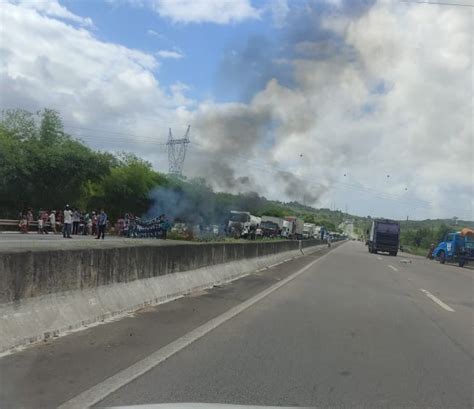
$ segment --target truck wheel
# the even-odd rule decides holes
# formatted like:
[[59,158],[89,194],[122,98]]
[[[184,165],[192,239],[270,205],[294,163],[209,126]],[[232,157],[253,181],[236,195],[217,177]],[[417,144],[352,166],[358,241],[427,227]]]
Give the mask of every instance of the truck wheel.
[[372,252],[373,254],[377,254],[378,250],[374,248],[373,247]]
[[393,251],[389,253],[391,257],[392,256],[397,256],[397,252],[395,251]]
[[444,251],[440,251],[439,254],[439,260],[441,264],[445,264],[446,260],[446,256]]

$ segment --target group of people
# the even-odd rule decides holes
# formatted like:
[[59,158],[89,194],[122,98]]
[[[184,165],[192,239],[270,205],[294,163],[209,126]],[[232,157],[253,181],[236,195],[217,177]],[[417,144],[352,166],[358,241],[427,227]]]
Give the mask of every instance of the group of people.
[[71,209],[69,205],[68,204],[63,212],[63,228],[62,232],[64,238],[71,238],[71,234],[76,235],[80,234],[85,235],[97,235],[96,239],[104,239],[108,221],[108,217],[103,208],[97,215],[95,211],[82,213],[77,209]]
[[31,208],[26,211],[20,213],[19,218],[20,219],[19,224],[20,232],[27,233],[30,227],[34,224],[35,220],[36,220],[39,234],[48,234],[48,227],[50,227],[52,233],[57,233],[58,229],[62,222],[62,212],[54,210],[46,211],[48,210],[39,209],[36,219],[35,217]]
[[136,217],[132,214],[125,214],[124,218],[118,220],[118,231],[121,236],[133,238],[161,238],[166,240],[168,231],[171,229],[171,224],[164,214],[152,219],[147,220]]
[[[36,219],[38,234],[47,234],[50,232],[54,234],[62,232],[64,238],[72,238],[71,235],[96,235],[97,239],[105,237],[105,233],[108,220],[107,215],[103,209],[98,214],[94,211],[90,212],[82,212],[76,208],[72,208],[68,204],[63,211],[39,209]],[[19,228],[22,233],[28,233],[30,226],[34,223],[35,219],[32,209],[28,209],[27,211],[20,214]]]

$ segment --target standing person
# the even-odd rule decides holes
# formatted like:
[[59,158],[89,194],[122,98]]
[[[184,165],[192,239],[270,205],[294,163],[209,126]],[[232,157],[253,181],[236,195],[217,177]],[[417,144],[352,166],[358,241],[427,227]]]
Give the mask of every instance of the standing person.
[[102,208],[98,218],[98,235],[96,238],[96,239],[100,239],[100,238],[104,239],[107,222],[107,215],[104,210]]
[[41,214],[40,218],[41,217],[43,221],[43,232],[46,234],[48,234],[47,224],[49,220],[49,218],[47,210],[44,210]]
[[98,231],[97,226],[98,218],[95,211],[92,212],[92,218],[91,216],[92,222],[92,235],[97,235]]
[[63,237],[66,238],[71,238],[71,230],[73,213],[70,208],[67,204],[66,207],[63,213]]
[[63,212],[58,210],[55,215],[56,227],[58,231],[62,231],[62,230]]
[[77,210],[79,209],[74,209],[72,219],[73,224],[72,231],[72,235],[77,235],[79,231],[80,217],[80,212]]
[[33,213],[31,208],[30,208],[27,213],[27,219],[28,223],[29,223],[33,222],[34,218]]
[[40,210],[37,221],[38,227],[38,234],[43,234],[45,233],[44,228],[44,224],[41,210]]
[[431,261],[433,258],[433,252],[435,248],[436,247],[434,243],[431,243],[430,247],[428,251],[428,255],[427,253],[426,258],[430,259]]
[[48,217],[50,225],[51,225],[51,229],[54,235],[55,234],[57,233],[56,226],[56,214],[55,210],[51,210],[51,211]]
[[28,222],[26,214],[23,214],[21,217],[21,219],[19,225],[21,233],[25,234],[28,233]]
[[84,234],[87,235],[91,235],[92,233],[92,218],[88,211],[84,218],[85,229]]

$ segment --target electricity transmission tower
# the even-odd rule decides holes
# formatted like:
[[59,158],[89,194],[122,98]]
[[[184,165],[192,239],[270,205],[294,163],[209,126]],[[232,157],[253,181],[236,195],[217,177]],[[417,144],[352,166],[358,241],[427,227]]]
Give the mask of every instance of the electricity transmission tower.
[[183,138],[177,139],[173,139],[171,128],[169,129],[169,133],[167,145],[168,150],[169,174],[177,176],[182,176],[182,170],[186,154],[187,146],[190,142],[189,137],[190,127],[188,124],[187,130]]

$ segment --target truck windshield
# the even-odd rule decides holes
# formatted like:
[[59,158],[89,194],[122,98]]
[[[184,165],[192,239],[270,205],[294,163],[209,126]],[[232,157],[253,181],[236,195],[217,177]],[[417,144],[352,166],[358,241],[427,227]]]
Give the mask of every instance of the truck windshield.
[[244,213],[234,213],[236,214],[231,214],[230,219],[231,221],[238,222],[245,222],[249,221],[249,215]]

